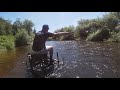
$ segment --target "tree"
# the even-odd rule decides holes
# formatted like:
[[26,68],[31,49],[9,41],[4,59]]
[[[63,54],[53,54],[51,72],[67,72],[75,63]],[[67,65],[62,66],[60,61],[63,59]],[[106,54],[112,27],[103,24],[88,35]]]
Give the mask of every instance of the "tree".
[[0,18],[0,35],[5,35],[6,34],[4,28],[5,30],[5,23],[2,22]]
[[15,22],[13,24],[13,30],[16,32],[18,32],[18,29],[22,29],[23,25],[20,19],[21,18],[17,18]]
[[111,31],[115,30],[115,27],[118,25],[119,21],[117,14],[117,13],[112,12],[110,13],[109,13],[103,16],[103,18],[106,28],[107,26],[110,30]]
[[23,27],[27,30],[29,35],[30,35],[30,32],[32,32],[32,28],[34,25],[34,23],[30,20],[25,19],[23,22]]
[[120,12],[111,12],[110,14],[114,15],[115,16],[119,19],[120,19]]
[[6,24],[5,29],[6,35],[12,35],[13,31],[12,33],[12,25],[10,20],[6,20]]
[[12,25],[10,20],[6,20],[2,18],[0,18],[0,35],[8,35],[12,34]]

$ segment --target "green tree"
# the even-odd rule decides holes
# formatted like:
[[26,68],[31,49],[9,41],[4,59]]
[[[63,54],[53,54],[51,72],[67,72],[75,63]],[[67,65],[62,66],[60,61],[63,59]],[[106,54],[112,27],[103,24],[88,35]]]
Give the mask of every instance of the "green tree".
[[119,21],[119,20],[116,13],[110,12],[112,13],[109,13],[103,16],[103,18],[106,28],[107,26],[110,30],[110,32],[115,30],[115,27],[118,25]]
[[32,33],[32,28],[34,25],[34,23],[30,20],[25,19],[23,22],[23,27],[27,30],[29,35],[30,35],[31,31]]
[[23,27],[22,20],[21,22],[20,18],[17,18],[15,22],[13,24],[13,29],[16,34],[20,28],[21,30]]
[[18,46],[27,45],[30,40],[30,36],[29,36],[27,31],[24,29],[19,29],[17,34],[15,36],[15,42],[16,48]]
[[6,24],[5,29],[6,35],[12,35],[13,34],[12,29],[12,25],[10,20],[6,20]]
[[0,18],[0,35],[12,35],[12,25],[10,20],[6,20],[2,18]]

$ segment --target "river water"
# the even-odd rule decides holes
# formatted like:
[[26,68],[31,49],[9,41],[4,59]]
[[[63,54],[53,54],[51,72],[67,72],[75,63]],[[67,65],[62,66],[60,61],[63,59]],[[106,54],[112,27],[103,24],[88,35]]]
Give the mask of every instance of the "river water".
[[[120,43],[96,42],[77,41],[47,41],[46,45],[52,45],[54,48],[54,58],[58,58],[56,56],[57,51],[59,55],[59,60],[64,61],[64,66],[57,73],[57,78],[119,78],[120,76]],[[16,48],[15,50],[11,50],[6,52],[0,52],[0,78],[28,78],[26,68],[27,53],[31,51],[31,45],[27,45],[29,46],[24,46]]]

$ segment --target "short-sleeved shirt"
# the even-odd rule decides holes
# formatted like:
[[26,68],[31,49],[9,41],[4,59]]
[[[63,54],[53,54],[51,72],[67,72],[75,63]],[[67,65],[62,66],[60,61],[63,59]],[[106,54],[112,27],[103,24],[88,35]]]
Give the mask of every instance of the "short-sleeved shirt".
[[49,32],[45,33],[44,33],[40,31],[39,32],[35,34],[35,37],[33,42],[33,46],[32,47],[33,51],[41,51],[42,49],[46,49],[45,42],[47,41],[48,37],[52,37],[54,34]]

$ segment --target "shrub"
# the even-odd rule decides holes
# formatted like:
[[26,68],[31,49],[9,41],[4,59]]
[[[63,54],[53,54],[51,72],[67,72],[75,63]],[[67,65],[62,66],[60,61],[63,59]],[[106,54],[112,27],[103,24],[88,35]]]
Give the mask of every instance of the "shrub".
[[15,48],[14,36],[9,36],[11,35],[7,36],[3,35],[4,36],[0,36],[0,49],[9,50]]
[[19,30],[17,34],[15,36],[15,45],[18,46],[27,45],[28,43],[29,41],[30,43],[30,36],[29,36],[27,31],[24,29],[20,29],[22,30]]
[[97,31],[90,34],[89,35],[86,40],[95,41],[102,41],[109,38],[110,37],[109,33],[109,29],[105,28],[104,28],[97,30]]
[[117,34],[117,32],[111,32],[111,36],[108,40],[108,41],[115,42],[120,42],[120,30]]

